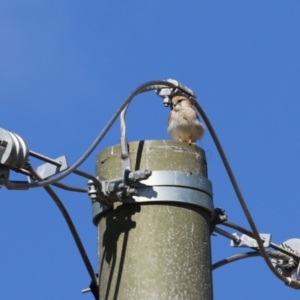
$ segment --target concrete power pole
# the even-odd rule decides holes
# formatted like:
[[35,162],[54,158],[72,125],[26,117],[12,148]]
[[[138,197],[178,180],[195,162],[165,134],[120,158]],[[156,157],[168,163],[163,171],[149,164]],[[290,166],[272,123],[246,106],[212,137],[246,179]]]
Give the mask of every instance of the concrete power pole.
[[[147,169],[152,171],[152,175],[147,179],[136,184],[137,193],[133,196],[129,196],[120,202],[114,202],[113,208],[109,209],[95,201],[93,205],[94,222],[98,229],[99,269],[99,299],[158,300],[174,299],[195,300],[209,300],[213,299],[212,290],[210,224],[213,212],[212,193],[211,183],[207,178],[207,166],[204,150],[194,145],[171,141],[141,141],[129,143],[131,170]],[[109,179],[120,177],[122,171],[120,145],[103,150],[98,156],[97,167],[97,175]]]

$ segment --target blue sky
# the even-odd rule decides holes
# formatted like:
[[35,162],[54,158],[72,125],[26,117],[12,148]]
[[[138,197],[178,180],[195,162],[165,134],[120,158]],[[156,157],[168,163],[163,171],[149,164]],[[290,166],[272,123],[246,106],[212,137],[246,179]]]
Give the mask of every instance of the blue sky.
[[[299,192],[300,144],[299,139],[300,83],[300,1],[109,1],[4,1],[0,2],[0,75],[1,127],[17,133],[27,141],[30,149],[53,158],[66,154],[70,164],[74,163],[85,151],[127,95],[138,85],[148,80],[174,78],[196,91],[200,103],[212,122],[230,161],[250,210],[261,233],[272,233],[273,242],[280,243],[292,238],[300,238],[298,209],[300,205]],[[67,228],[59,212],[43,189],[34,189],[27,191],[9,191],[2,187],[0,191],[0,299],[93,299],[91,294],[81,295],[80,290],[88,286],[90,280]],[[260,257],[234,263],[217,270],[213,273],[214,299],[296,299],[300,292],[287,287],[272,275]],[[134,99],[127,116],[129,141],[145,139],[169,139],[166,130],[168,111],[153,92]],[[209,178],[213,182],[215,207],[224,207],[231,221],[249,228],[209,134],[198,143],[207,153]],[[97,248],[96,229],[92,223],[90,203],[87,196],[58,190],[58,193],[68,209],[77,227],[93,265],[97,270]],[[96,154],[107,147],[119,143],[119,123],[117,121],[104,140],[80,169],[94,174]],[[220,236],[212,236],[212,262],[248,250],[231,248],[228,240]],[[63,182],[85,186],[86,181],[71,175]],[[21,178],[12,173],[11,179]]]

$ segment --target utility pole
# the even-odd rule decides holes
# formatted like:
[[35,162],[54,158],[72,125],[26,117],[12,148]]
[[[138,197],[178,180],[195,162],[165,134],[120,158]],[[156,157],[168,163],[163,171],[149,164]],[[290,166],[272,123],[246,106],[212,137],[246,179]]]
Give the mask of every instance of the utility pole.
[[[197,146],[179,142],[163,141],[142,141],[129,143],[131,170],[147,169],[153,171],[150,177],[137,183],[135,194],[114,202],[113,208],[109,209],[98,202],[93,203],[94,224],[98,227],[99,283],[99,299],[157,300],[164,299],[188,299],[207,300],[212,299],[211,250],[210,239],[211,230],[210,223],[213,214],[212,193],[211,183],[207,178],[207,165],[204,151]],[[121,146],[117,145],[104,150],[98,155],[97,166],[97,175],[108,180],[119,177],[122,171],[121,160]]]

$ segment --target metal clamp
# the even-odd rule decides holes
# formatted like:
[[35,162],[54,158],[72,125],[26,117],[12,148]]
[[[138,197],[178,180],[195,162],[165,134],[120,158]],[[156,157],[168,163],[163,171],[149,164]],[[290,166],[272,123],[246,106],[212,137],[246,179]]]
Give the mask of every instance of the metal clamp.
[[196,95],[193,91],[176,80],[172,79],[168,79],[167,82],[169,82],[173,83],[175,87],[173,88],[169,87],[165,87],[156,91],[157,95],[163,98],[164,99],[163,103],[165,107],[171,106],[172,109],[172,103],[171,98],[177,95],[184,96],[191,100],[195,100],[196,96]]
[[[52,160],[53,159],[47,158],[47,159],[52,161],[46,163],[39,166],[36,171],[38,174],[42,179],[46,179],[65,170],[67,170],[69,166],[68,165],[67,161],[66,156],[62,156],[57,158]],[[32,180],[29,176],[27,181],[32,182]],[[40,156],[44,157],[45,156],[40,155]]]
[[[183,172],[171,171],[153,171],[151,176],[147,179],[131,182],[130,187],[136,191],[133,194],[124,196],[121,201],[124,203],[162,203],[160,202],[183,203],[190,204],[201,207],[209,212],[212,218],[214,214],[214,210],[212,196],[212,184],[206,177]],[[93,202],[93,217],[94,223],[96,223],[96,219],[109,208],[103,206],[96,202]],[[102,186],[106,186],[104,193],[109,196],[112,201],[120,201],[119,194],[117,193],[108,194],[107,185],[102,182]],[[109,181],[114,183],[114,180]],[[119,182],[116,179],[115,182]]]
[[136,193],[136,189],[133,185],[138,182],[142,180],[146,179],[153,173],[149,170],[145,169],[146,170],[131,171],[127,169],[123,169],[122,177],[103,181],[101,181],[102,189],[102,193],[105,197],[109,197],[113,201],[123,201],[127,197],[134,195]]

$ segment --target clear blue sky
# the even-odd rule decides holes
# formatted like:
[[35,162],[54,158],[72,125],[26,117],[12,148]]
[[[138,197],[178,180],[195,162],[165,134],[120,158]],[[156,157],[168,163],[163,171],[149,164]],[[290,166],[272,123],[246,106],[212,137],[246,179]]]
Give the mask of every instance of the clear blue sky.
[[[82,155],[126,96],[138,85],[148,80],[176,78],[197,92],[199,100],[216,129],[260,232],[272,234],[274,242],[279,243],[292,238],[300,238],[299,217],[300,199],[299,195],[300,165],[299,119],[300,105],[300,1],[294,1],[39,1],[5,1],[0,2],[0,82],[1,116],[0,126],[19,134],[26,140],[31,150],[53,157],[66,155],[71,164]],[[59,212],[43,189],[34,189],[27,191],[9,191],[2,187],[0,191],[0,299],[62,300],[69,299],[93,299],[91,294],[81,295],[80,290],[88,286],[90,281],[67,227]],[[296,299],[300,292],[287,287],[272,275],[261,258],[253,258],[228,265],[214,272],[214,299]],[[129,140],[152,139],[169,139],[166,129],[168,111],[153,92],[137,98],[130,107],[127,119]],[[249,228],[208,132],[199,144],[207,153],[210,180],[213,182],[215,207],[225,207],[230,221]],[[87,196],[58,190],[59,195],[67,207],[77,227],[95,269],[97,269],[97,248],[96,229],[92,223],[90,203]],[[97,153],[107,147],[119,143],[119,121],[113,128],[96,150],[80,169],[94,174]],[[228,239],[212,235],[212,252],[213,262],[248,249],[230,249]],[[85,186],[87,181],[71,176],[63,182]],[[21,179],[12,173],[11,179]]]

